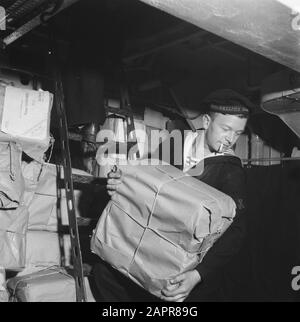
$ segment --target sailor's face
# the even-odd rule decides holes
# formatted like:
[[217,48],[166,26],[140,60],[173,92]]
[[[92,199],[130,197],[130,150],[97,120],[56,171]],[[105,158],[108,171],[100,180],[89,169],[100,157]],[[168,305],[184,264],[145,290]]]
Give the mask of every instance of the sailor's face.
[[223,152],[231,148],[236,142],[239,137],[243,132],[245,128],[247,122],[247,118],[241,118],[235,115],[224,114],[218,113],[214,113],[213,116],[206,115],[206,119],[205,144],[210,152]]

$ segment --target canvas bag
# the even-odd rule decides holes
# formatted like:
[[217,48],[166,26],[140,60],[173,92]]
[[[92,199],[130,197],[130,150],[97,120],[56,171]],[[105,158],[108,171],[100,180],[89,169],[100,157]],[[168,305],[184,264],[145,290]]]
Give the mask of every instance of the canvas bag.
[[70,235],[66,234],[46,231],[34,231],[28,230],[26,237],[26,258],[25,269],[26,271],[34,268],[39,269],[55,265],[60,266],[70,266],[71,262],[71,246]]
[[[26,182],[25,203],[28,207],[29,213],[29,218],[28,229],[35,230],[57,231],[60,225],[67,226],[69,222],[68,215],[65,190],[63,187],[58,189],[57,186],[57,166],[54,164],[44,163],[42,165],[36,162],[31,162],[30,164],[23,166],[23,171]],[[79,205],[82,192],[74,189],[75,205],[75,209],[77,217],[80,217],[80,209]],[[72,169],[72,173],[80,175],[91,176],[89,173],[78,169]],[[63,180],[63,169],[60,165],[61,177]],[[60,212],[57,211],[58,201],[60,201]]]
[[24,190],[24,180],[22,175],[21,166],[21,161],[22,151],[20,148],[20,146],[12,142],[0,142],[0,202],[0,209],[6,209],[17,208],[21,200]]
[[26,235],[28,223],[28,219],[29,215],[26,206],[20,206],[16,209],[10,209],[0,210],[0,266],[7,269],[18,270],[24,268],[26,259]]
[[170,165],[146,166],[142,165],[138,166],[127,165],[118,167],[122,170],[122,183],[101,215],[91,241],[91,250],[115,268],[154,295],[159,296],[161,289],[167,285],[168,281],[177,275],[193,268],[201,261],[208,250],[230,225],[235,214],[236,205],[230,197]]

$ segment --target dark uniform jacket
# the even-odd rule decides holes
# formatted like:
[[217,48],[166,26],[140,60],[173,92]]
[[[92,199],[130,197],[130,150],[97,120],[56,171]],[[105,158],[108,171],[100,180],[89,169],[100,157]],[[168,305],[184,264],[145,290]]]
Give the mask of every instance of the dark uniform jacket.
[[201,175],[196,178],[232,197],[236,204],[236,215],[231,225],[206,254],[202,261],[196,268],[202,277],[202,282],[197,285],[191,293],[188,300],[213,300],[215,293],[222,283],[223,273],[223,269],[226,265],[240,249],[246,232],[246,221],[245,217],[246,205],[246,185],[245,174],[242,166],[241,161],[238,157],[231,155],[218,155],[220,156],[209,157],[204,160],[204,170]]

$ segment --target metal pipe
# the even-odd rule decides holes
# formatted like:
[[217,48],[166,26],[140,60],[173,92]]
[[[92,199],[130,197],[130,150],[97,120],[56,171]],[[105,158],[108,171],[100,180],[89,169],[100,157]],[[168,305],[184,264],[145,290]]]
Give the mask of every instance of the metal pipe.
[[249,162],[254,162],[275,161],[300,161],[300,157],[277,157],[273,158],[258,158],[242,159],[242,161],[246,163]]

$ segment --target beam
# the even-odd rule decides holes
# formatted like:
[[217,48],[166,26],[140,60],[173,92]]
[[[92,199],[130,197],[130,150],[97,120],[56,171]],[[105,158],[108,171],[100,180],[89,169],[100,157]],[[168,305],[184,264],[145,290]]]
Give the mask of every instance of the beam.
[[278,63],[300,72],[300,13],[295,12],[295,8],[283,4],[281,0],[190,0],[139,0],[145,3],[155,7],[172,15],[189,22],[201,28],[266,57]]
[[169,48],[173,46],[192,39],[200,37],[207,34],[207,31],[199,30],[193,26],[189,25],[185,23],[183,23],[172,28],[168,29],[144,39],[137,41],[127,43],[127,53],[123,59],[124,62],[127,63],[138,58],[146,56],[165,49]]
[[228,55],[234,57],[234,58],[243,62],[247,61],[247,56],[243,56],[236,53],[235,52],[225,48],[222,46],[227,45],[231,43],[226,40],[222,40],[215,43],[213,42],[209,42],[208,45],[198,48],[200,49],[196,52],[198,53],[209,48],[212,48],[219,51],[223,52]]
[[[41,15],[40,14],[17,29],[9,35],[3,39],[3,43],[5,47],[9,45],[32,30],[37,27],[42,23],[41,20]],[[79,1],[80,0],[65,0],[60,8],[54,13],[48,16],[47,21],[60,12],[75,3]]]

